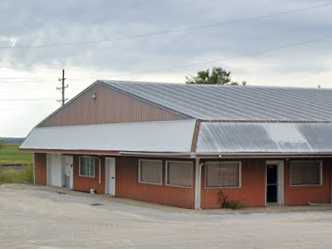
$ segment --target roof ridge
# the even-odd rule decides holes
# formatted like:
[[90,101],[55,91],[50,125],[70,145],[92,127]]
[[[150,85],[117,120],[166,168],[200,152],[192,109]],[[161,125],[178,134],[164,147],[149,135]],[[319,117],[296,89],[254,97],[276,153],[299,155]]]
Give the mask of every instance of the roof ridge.
[[234,88],[245,87],[255,89],[253,88],[272,89],[292,89],[297,90],[301,89],[306,90],[315,90],[317,91],[332,90],[332,87],[328,88],[307,87],[301,86],[283,86],[273,85],[269,86],[257,85],[244,85],[246,86],[240,85],[231,85],[209,84],[188,84],[180,82],[172,82],[150,81],[139,81],[127,80],[129,81],[123,80],[96,80],[103,82],[107,84],[113,84],[111,83],[119,84],[123,84],[130,85],[128,84],[145,85],[154,85],[158,84],[167,85],[172,85],[190,87],[217,87]]

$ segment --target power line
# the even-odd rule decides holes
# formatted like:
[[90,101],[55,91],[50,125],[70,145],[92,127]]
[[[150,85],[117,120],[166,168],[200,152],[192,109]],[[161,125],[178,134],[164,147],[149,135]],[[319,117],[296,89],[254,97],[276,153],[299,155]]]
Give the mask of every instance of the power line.
[[[297,47],[302,46],[314,43],[332,39],[332,36],[328,36],[326,37],[322,37],[317,39],[313,39],[305,41],[288,44],[282,45],[281,46],[263,50],[251,55],[251,57],[256,57],[272,52],[279,50],[286,49],[284,48]],[[6,102],[15,101],[25,101],[23,102],[30,101],[54,101],[54,99],[50,98],[26,98],[28,99],[20,98],[0,99],[0,101],[8,101]],[[222,61],[243,57],[241,56],[234,56],[223,59],[211,60],[210,61],[200,62],[199,64],[213,63],[214,62]],[[62,82],[62,87],[56,89],[60,90],[64,89],[68,87],[68,85],[64,85],[64,81],[66,80],[64,73],[64,68],[62,71],[62,76],[63,77],[58,80]],[[61,101],[63,105],[64,103],[67,99],[65,98],[64,91],[62,91],[62,97]],[[186,65],[195,65],[195,63],[191,63]],[[82,80],[77,78],[75,79],[72,80]],[[170,70],[173,68],[169,68],[166,70]],[[177,68],[181,65],[179,65],[175,67]],[[88,78],[84,78],[85,80]],[[125,74],[128,75],[129,73]]]
[[139,39],[153,36],[157,36],[164,35],[172,33],[182,33],[205,29],[208,28],[221,27],[219,26],[225,25],[247,21],[252,21],[262,19],[266,19],[271,18],[277,16],[281,16],[288,15],[292,13],[301,12],[309,10],[331,6],[332,4],[331,2],[327,2],[319,4],[313,6],[300,8],[296,9],[286,10],[269,14],[249,17],[239,18],[223,21],[208,24],[194,25],[181,28],[170,29],[152,32],[145,33],[134,35],[127,36],[111,39],[98,40],[90,41],[82,41],[59,43],[53,43],[37,45],[23,46],[1,46],[0,49],[34,49],[34,48],[38,49],[54,47],[63,46],[86,45],[90,45],[109,42],[128,40]]
[[[214,63],[222,61],[230,61],[228,60],[244,57],[250,58],[253,57],[258,57],[275,51],[279,51],[285,49],[293,47],[297,47],[304,46],[309,44],[313,44],[319,42],[332,39],[332,36],[324,36],[326,37],[321,37],[316,39],[312,39],[304,41],[295,42],[295,43],[286,44],[279,46],[271,48],[264,49],[255,53],[246,55],[239,55],[227,57],[222,59],[223,58],[214,59],[216,60],[201,61],[197,63],[189,63],[183,64],[173,65],[170,67],[163,68],[163,70],[170,70],[175,69],[177,70],[184,66],[189,66],[202,65],[210,63]],[[96,80],[96,77],[86,77],[81,79],[79,78],[72,78],[73,81],[84,81],[89,79],[94,80]],[[126,76],[129,74],[134,73],[132,72],[134,71],[123,74],[118,74],[116,75],[117,77],[122,76]],[[36,82],[27,82],[21,81],[23,82],[13,82],[16,83],[38,83]],[[69,78],[64,78],[64,74],[62,79],[61,77],[58,81],[62,81],[63,78],[65,80]],[[62,86],[56,89],[62,90]],[[65,88],[69,87],[66,84],[64,88]],[[9,76],[4,78],[9,79]],[[33,78],[26,78],[31,80]],[[3,82],[0,81],[0,83],[5,83]],[[149,71],[150,73],[153,71]],[[158,72],[160,71],[159,69]],[[136,71],[139,72],[141,71]],[[25,78],[20,78],[23,79]]]
[[[5,78],[0,77],[0,84],[17,84],[15,83],[24,84],[38,84],[42,82],[46,85],[50,83],[49,79],[45,78],[41,79],[42,78],[27,78],[7,77],[3,77]],[[69,80],[74,81],[70,83],[79,83],[76,81],[80,81],[88,79],[93,79],[92,77],[88,77],[86,78],[66,78],[66,80]]]
[[[304,41],[301,41],[270,48],[265,49],[252,54],[244,55],[239,55],[227,57],[222,59],[223,58],[214,59],[216,60],[201,61],[197,63],[193,62],[193,63],[180,64],[169,67],[164,68],[163,70],[170,70],[175,69],[177,70],[181,68],[181,66],[190,66],[201,65],[223,61],[230,61],[228,60],[244,57],[250,58],[253,57],[258,57],[275,51],[279,51],[285,49],[293,47],[297,47],[304,46],[309,44],[313,44],[319,42],[332,39],[332,36],[326,36],[316,39],[312,39]],[[92,80],[96,80],[96,77],[86,77],[81,79],[79,78],[72,78],[73,81],[82,81],[90,79]],[[115,76],[126,76],[129,74],[133,73],[133,71],[123,74],[118,74]],[[14,82],[17,83],[29,83],[27,82]],[[34,82],[28,82],[31,83],[36,83]],[[61,89],[61,87],[57,89]],[[67,86],[64,87],[68,87],[68,84]],[[158,72],[160,71],[159,69]]]
[[0,101],[11,102],[26,102],[33,101],[31,102],[38,101],[36,102],[41,101],[54,101],[54,99],[50,98],[0,98]]
[[[271,48],[264,49],[255,53],[246,55],[239,55],[227,57],[223,59],[218,59],[201,62],[195,63],[188,63],[184,65],[186,66],[190,66],[201,65],[209,63],[214,63],[222,61],[230,61],[228,60],[244,57],[250,58],[255,57],[259,57],[266,54],[271,53],[285,49],[294,47],[298,47],[316,43],[319,42],[332,39],[332,35],[328,36],[327,36],[316,39],[314,39],[287,44]],[[168,70],[177,69],[183,65],[185,64],[180,64],[178,65],[172,65],[171,67],[165,68]]]

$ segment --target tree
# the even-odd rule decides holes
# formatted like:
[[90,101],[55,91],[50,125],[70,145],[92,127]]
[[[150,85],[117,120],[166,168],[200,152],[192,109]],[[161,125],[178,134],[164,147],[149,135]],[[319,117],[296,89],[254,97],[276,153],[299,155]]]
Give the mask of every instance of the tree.
[[[231,80],[231,72],[227,71],[220,67],[214,67],[210,72],[210,69],[209,69],[201,71],[198,72],[196,76],[192,76],[186,77],[186,83],[189,84],[208,84],[229,85],[239,85],[238,83]],[[243,85],[247,84],[243,82]]]

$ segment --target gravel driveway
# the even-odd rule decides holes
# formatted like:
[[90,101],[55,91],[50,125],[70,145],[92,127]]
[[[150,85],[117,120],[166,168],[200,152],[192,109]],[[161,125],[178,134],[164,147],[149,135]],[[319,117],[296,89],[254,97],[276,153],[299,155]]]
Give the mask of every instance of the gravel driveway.
[[222,248],[226,249],[241,248],[263,249],[272,248],[292,249],[303,248],[323,248],[330,249],[332,244],[332,212],[330,211],[252,213],[230,213],[203,211],[198,212],[190,210],[163,207],[136,202],[88,195],[80,193],[68,192],[53,188],[24,185],[0,185],[0,248],[32,248],[37,249],[82,248],[139,248],[143,249],[168,248],[186,248],[190,249],[203,248]]

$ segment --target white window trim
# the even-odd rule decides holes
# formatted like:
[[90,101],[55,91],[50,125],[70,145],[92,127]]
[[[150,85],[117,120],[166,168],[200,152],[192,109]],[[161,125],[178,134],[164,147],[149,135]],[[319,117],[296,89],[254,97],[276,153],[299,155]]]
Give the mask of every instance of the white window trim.
[[215,160],[213,161],[206,161],[204,164],[205,168],[204,172],[205,176],[205,189],[238,189],[242,188],[242,161],[222,161],[222,162],[237,163],[239,164],[239,182],[238,186],[208,186],[207,173],[207,167],[208,167],[207,163],[210,162],[220,162]]
[[[155,159],[157,160],[153,159],[139,159],[138,164],[138,183],[142,184],[146,184],[153,185],[162,186],[163,184],[163,160]],[[142,181],[141,178],[141,163],[145,161],[146,161],[160,162],[161,164],[161,173],[160,182],[158,183]]]
[[[289,185],[291,187],[319,187],[323,186],[323,160],[312,160],[315,161],[320,161],[319,168],[320,166],[320,183],[318,184],[292,184],[291,166],[291,162],[288,163]],[[307,161],[305,160],[294,160],[297,161]]]
[[285,203],[285,181],[286,183],[285,174],[285,164],[284,160],[267,160],[265,163],[265,172],[264,176],[265,188],[265,206],[269,205],[268,204],[267,199],[267,167],[270,165],[277,165],[278,177],[278,201],[278,205],[284,205]]
[[81,172],[81,158],[90,158],[97,159],[98,163],[99,166],[100,164],[100,159],[96,157],[88,156],[79,156],[79,175],[80,177],[91,178],[95,178],[96,176],[96,165],[94,165],[94,176],[90,176],[82,175]]
[[[165,174],[165,185],[171,187],[183,188],[192,189],[194,185],[194,165],[192,161],[188,161],[174,160],[168,160],[166,161]],[[185,186],[173,184],[168,184],[168,171],[169,163],[175,163],[186,164],[190,163],[192,168],[192,172],[193,174],[191,186]]]

